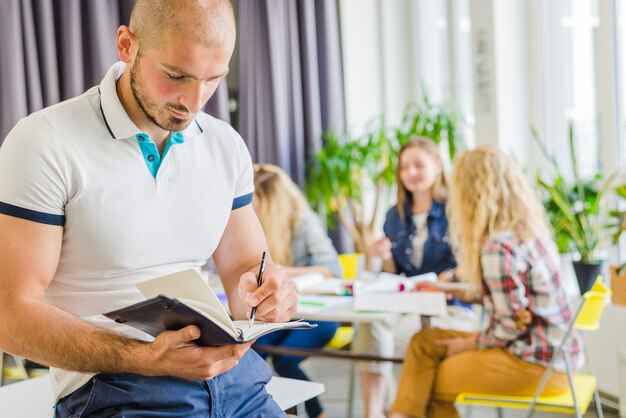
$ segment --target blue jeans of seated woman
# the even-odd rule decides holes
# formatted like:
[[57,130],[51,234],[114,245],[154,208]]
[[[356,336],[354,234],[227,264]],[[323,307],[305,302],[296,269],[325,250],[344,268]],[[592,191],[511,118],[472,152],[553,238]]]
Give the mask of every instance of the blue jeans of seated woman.
[[[264,345],[278,346],[290,348],[303,348],[307,349],[322,348],[332,339],[339,324],[336,322],[318,322],[308,321],[319,325],[315,328],[310,330],[294,330],[278,331],[259,338],[255,344]],[[302,380],[311,380],[298,365],[307,357],[295,356],[287,356],[280,355],[276,356],[272,356],[272,363],[277,374],[282,377],[292,378]],[[318,417],[323,411],[321,401],[316,397],[305,402],[305,408],[308,416],[312,418]],[[260,355],[266,357],[266,355],[262,354]]]
[[253,417],[273,418],[286,416],[266,391],[265,385],[271,378],[271,373],[265,362],[252,350],[248,350],[236,367],[207,381],[192,381],[166,376],[152,377],[130,374],[98,374],[89,382],[73,393],[61,399],[55,407],[56,418],[102,417],[129,418],[154,418],[158,417],[177,418],[244,418]]

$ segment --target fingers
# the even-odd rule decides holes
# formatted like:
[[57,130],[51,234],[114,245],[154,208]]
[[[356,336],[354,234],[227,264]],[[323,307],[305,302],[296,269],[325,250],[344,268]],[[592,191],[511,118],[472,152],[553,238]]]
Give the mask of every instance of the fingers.
[[166,346],[173,348],[179,347],[190,343],[200,337],[200,331],[198,327],[194,325],[189,325],[177,331],[164,331],[156,338],[160,338]]
[[[257,290],[257,278],[255,274],[251,272],[247,272],[242,274],[240,278],[239,288],[238,286],[240,298],[251,306],[255,306],[260,302],[257,300],[252,301],[252,296]],[[254,302],[254,304],[251,303]]]
[[391,251],[392,245],[390,240],[385,236],[384,236],[374,241],[368,248],[368,253],[372,256],[376,256],[385,259],[389,258],[391,255]]
[[298,297],[296,291],[295,281],[287,277],[283,270],[273,265],[268,265],[266,268],[262,285],[257,288],[255,275],[252,273],[244,273],[241,277],[239,288],[239,294],[243,301],[250,306],[246,313],[246,317],[250,317],[250,313],[251,307],[256,307],[256,318],[269,322],[284,322],[290,320],[295,313],[297,308]]
[[437,345],[444,346],[449,346],[455,340],[453,339],[438,339],[440,340],[435,340],[435,344]]
[[285,278],[280,287],[269,287],[266,289],[259,289],[265,292],[268,288],[271,292],[268,296],[263,293],[264,299],[257,307],[256,313],[259,318],[265,321],[272,322],[284,322],[290,319],[295,313],[297,308],[298,298],[295,283],[291,278]]
[[198,361],[194,363],[196,367],[191,370],[193,377],[191,380],[208,380],[235,367],[241,359],[245,353],[250,348],[251,343],[228,345],[217,347],[203,347],[197,357]]

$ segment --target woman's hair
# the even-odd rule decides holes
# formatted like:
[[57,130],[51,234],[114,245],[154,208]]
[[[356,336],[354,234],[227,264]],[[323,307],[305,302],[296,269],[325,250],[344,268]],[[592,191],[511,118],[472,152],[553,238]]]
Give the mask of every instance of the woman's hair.
[[298,187],[282,169],[274,165],[268,164],[254,164],[254,171],[255,197],[258,206],[260,221],[267,239],[269,249],[274,262],[288,266],[292,264],[291,242],[294,232],[300,221],[304,212],[309,209],[309,205]]
[[424,151],[441,164],[442,169],[440,174],[436,179],[431,189],[432,199],[442,204],[446,201],[448,194],[448,182],[447,177],[443,168],[443,163],[435,143],[431,140],[425,137],[413,137],[402,145],[398,154],[396,174],[397,186],[397,209],[400,217],[403,221],[405,217],[405,206],[408,200],[412,198],[412,194],[404,186],[400,177],[401,166],[400,163],[402,154],[409,148],[417,147]]
[[545,211],[538,197],[527,181],[519,166],[508,156],[493,146],[484,146],[462,154],[456,161],[452,177],[448,211],[451,238],[458,250],[457,257],[459,261],[460,274],[469,284],[469,294],[475,296],[480,294],[482,274],[481,257],[481,250],[483,243],[496,233],[511,230],[520,241],[527,241],[537,237],[551,239],[551,231],[548,225]]

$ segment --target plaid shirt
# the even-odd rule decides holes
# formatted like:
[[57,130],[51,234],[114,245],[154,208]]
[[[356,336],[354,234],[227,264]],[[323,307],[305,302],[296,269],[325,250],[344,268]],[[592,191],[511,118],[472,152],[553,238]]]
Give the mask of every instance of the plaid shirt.
[[[544,242],[537,237],[527,242],[521,242],[510,230],[494,236],[483,245],[481,256],[483,279],[483,304],[489,320],[487,327],[477,337],[477,348],[506,347],[514,354],[523,360],[547,366],[553,356],[565,333],[572,318],[572,313],[561,284],[557,254],[553,244]],[[577,369],[583,359],[579,356],[581,341],[579,334],[575,333],[565,348],[565,354],[569,353],[572,366]],[[530,311],[532,318],[525,330],[518,330],[514,318],[516,312],[523,309]],[[565,371],[565,363],[560,355],[554,364],[555,369]]]

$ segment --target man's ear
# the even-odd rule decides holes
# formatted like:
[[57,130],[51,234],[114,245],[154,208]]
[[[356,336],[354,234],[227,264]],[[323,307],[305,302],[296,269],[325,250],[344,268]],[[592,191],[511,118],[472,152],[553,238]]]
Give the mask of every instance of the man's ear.
[[116,46],[118,54],[119,59],[123,62],[127,64],[133,62],[136,57],[138,50],[138,42],[137,38],[130,28],[124,25],[123,25],[118,28],[117,32],[116,41]]

